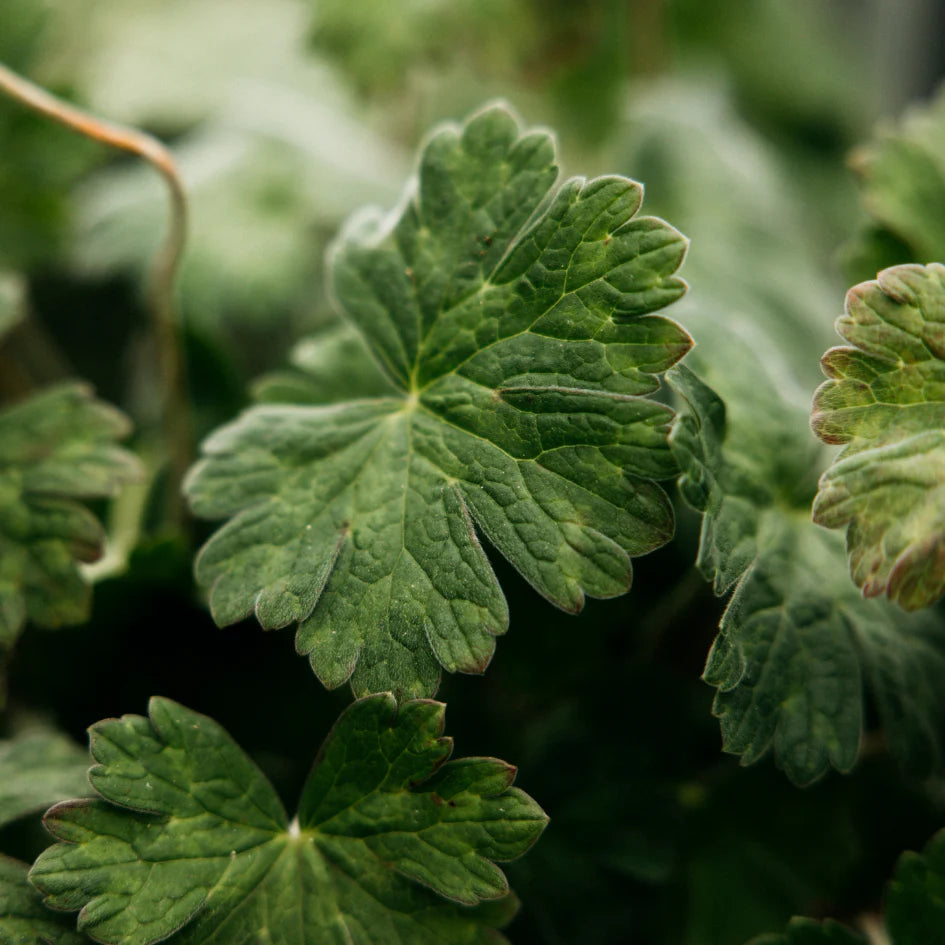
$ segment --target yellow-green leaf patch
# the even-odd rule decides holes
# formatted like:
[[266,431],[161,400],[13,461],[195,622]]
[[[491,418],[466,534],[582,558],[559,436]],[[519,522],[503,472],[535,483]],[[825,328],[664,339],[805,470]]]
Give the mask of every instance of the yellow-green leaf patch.
[[827,527],[846,528],[852,578],[867,597],[885,594],[909,611],[930,605],[945,593],[945,265],[902,265],[881,272],[877,280],[859,285],[848,292],[845,315],[837,321],[837,330],[851,345],[833,348],[822,359],[828,379],[815,394],[812,422],[815,432],[827,442],[845,444],[844,452],[822,477],[814,506],[814,520]]

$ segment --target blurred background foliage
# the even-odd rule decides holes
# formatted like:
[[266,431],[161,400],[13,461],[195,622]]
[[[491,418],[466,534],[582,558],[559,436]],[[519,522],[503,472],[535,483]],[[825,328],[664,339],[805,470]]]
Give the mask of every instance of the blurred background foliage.
[[[345,363],[363,364],[358,340],[336,323],[324,278],[323,252],[346,216],[364,204],[395,204],[414,151],[431,125],[502,96],[527,119],[557,129],[565,171],[624,173],[647,184],[646,211],[663,215],[694,240],[683,271],[693,290],[671,313],[695,334],[697,365],[737,414],[792,418],[783,442],[805,435],[808,407],[845,287],[888,264],[945,257],[945,99],[926,105],[945,69],[945,14],[934,0],[587,0],[0,0],[0,60],[100,115],[149,129],[171,144],[190,195],[193,225],[179,290],[197,433],[228,419],[251,399],[331,400],[345,380]],[[900,851],[921,846],[945,820],[945,781],[907,782],[896,772],[880,739],[869,733],[857,771],[799,792],[768,761],[746,770],[721,753],[709,688],[698,680],[722,607],[692,568],[699,522],[681,508],[678,541],[638,564],[636,586],[625,599],[590,603],[578,620],[544,605],[500,559],[493,562],[510,597],[511,629],[485,678],[448,678],[440,691],[461,753],[499,755],[521,766],[520,782],[550,812],[553,822],[537,847],[508,873],[525,906],[508,933],[518,945],[731,944],[782,927],[790,914],[829,915],[855,924],[881,909],[883,886]],[[0,319],[9,329],[0,348],[0,394],[10,400],[63,376],[80,375],[138,420],[140,449],[152,442],[158,400],[155,353],[146,330],[141,281],[166,224],[164,193],[150,170],[0,100]],[[220,719],[293,801],[315,749],[349,694],[323,692],[285,633],[264,635],[252,624],[216,629],[191,584],[192,540],[163,528],[160,511],[145,508],[137,546],[119,574],[101,574],[88,626],[25,634],[11,662],[7,732],[41,716],[77,738],[98,718],[143,710],[149,694],[165,694]],[[0,831],[0,849],[28,859],[46,842],[34,822]],[[27,317],[14,316],[13,296],[25,296]]]

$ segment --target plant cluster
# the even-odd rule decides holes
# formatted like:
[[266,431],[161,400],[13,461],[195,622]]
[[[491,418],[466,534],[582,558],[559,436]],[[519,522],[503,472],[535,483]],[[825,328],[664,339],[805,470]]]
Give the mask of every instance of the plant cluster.
[[[856,155],[867,221],[845,244],[848,269],[862,276],[835,324],[844,344],[829,347],[824,292],[808,256],[785,275],[783,259],[807,233],[762,146],[751,139],[758,192],[737,193],[723,153],[744,130],[718,101],[664,128],[643,110],[633,116],[618,164],[684,180],[677,196],[690,239],[643,204],[643,185],[627,176],[561,177],[556,141],[501,103],[434,127],[395,209],[356,211],[327,244],[317,276],[335,308],[294,342],[288,368],[268,365],[244,395],[214,345],[232,307],[250,348],[305,267],[290,248],[269,271],[195,228],[182,342],[155,285],[158,344],[185,345],[190,363],[189,400],[164,348],[162,374],[143,368],[137,432],[126,415],[76,380],[37,383],[31,307],[44,308],[42,279],[25,277],[33,247],[0,275],[0,669],[8,735],[0,741],[0,945],[485,945],[505,941],[895,945],[945,944],[945,97],[881,133]],[[77,283],[107,264],[138,267],[142,221],[152,225],[135,170],[100,170],[100,187],[88,193],[73,267]],[[344,60],[366,93],[401,74],[403,60],[443,56],[439,41],[414,50],[415,29],[393,29],[384,3],[358,46],[344,4],[327,3],[311,42]],[[72,738],[29,707],[58,713],[138,694],[145,685],[185,698],[153,696],[145,715],[121,715],[88,728],[92,763]],[[203,149],[230,154],[232,131],[215,118],[195,131],[174,157],[183,165]],[[411,4],[408,17],[485,29],[473,4]],[[266,187],[243,144],[230,173],[245,199],[248,185]],[[760,201],[778,218],[777,233],[745,229],[741,210]],[[731,194],[728,218],[678,195]],[[512,70],[523,53],[497,40],[482,52]],[[880,804],[912,809],[904,829],[875,821]],[[463,746],[482,753],[453,758],[443,694]],[[118,211],[102,196],[130,184]],[[202,435],[185,476],[191,426]],[[362,56],[383,54],[385,72],[373,73]]]

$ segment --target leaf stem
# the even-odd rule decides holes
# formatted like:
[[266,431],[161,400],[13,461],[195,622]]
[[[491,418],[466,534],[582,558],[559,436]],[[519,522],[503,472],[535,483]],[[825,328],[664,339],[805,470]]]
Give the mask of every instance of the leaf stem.
[[147,288],[151,328],[157,349],[162,386],[162,423],[169,468],[167,511],[169,521],[177,528],[183,528],[185,515],[180,485],[193,459],[193,433],[175,290],[176,278],[186,239],[188,210],[186,194],[176,163],[167,148],[158,140],[147,133],[98,118],[60,99],[0,63],[0,91],[21,104],[89,138],[141,157],[159,172],[168,187],[170,214],[167,234],[152,263]]

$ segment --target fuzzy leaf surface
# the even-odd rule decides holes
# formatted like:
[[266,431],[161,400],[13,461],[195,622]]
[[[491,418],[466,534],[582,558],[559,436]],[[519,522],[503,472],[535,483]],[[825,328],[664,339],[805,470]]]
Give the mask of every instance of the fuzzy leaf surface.
[[78,926],[97,941],[124,945],[222,943],[229,945],[341,945],[377,943],[483,945],[505,940],[495,931],[515,914],[515,902],[497,862],[511,860],[528,850],[548,821],[536,802],[512,785],[516,769],[493,758],[448,759],[452,740],[442,737],[444,705],[416,700],[398,708],[391,694],[379,694],[357,701],[342,714],[320,751],[291,824],[271,784],[217,723],[166,699],[152,699],[149,720],[135,715],[99,723],[91,728],[92,782],[101,799],[63,803],[47,813],[46,825],[61,842],[41,853],[30,876],[51,908],[80,912]]
[[139,461],[116,443],[129,431],[128,421],[117,410],[93,398],[87,387],[71,383],[54,387],[0,411],[0,647],[10,647],[28,619],[41,626],[52,627],[82,622],[87,617],[90,592],[76,565],[98,559],[105,536],[99,522],[80,500],[112,496],[123,483],[139,475]]
[[837,322],[837,330],[851,346],[836,347],[825,353],[822,363],[828,379],[815,394],[812,422],[815,432],[826,442],[847,445],[840,457],[822,477],[814,506],[814,520],[827,527],[846,529],[852,577],[867,597],[885,593],[908,611],[930,605],[945,592],[945,265],[904,265],[882,271],[876,280],[855,286],[847,295],[846,312]]
[[41,898],[28,882],[28,866],[8,857],[0,855],[0,945],[82,945],[90,940],[76,932],[67,918],[49,911],[43,906]]
[[849,772],[857,758],[863,722],[864,686],[870,689],[893,750],[907,768],[927,773],[941,766],[945,752],[941,736],[945,710],[938,681],[945,672],[945,626],[931,614],[906,617],[885,602],[863,600],[847,578],[841,537],[813,526],[807,516],[807,492],[795,490],[818,464],[807,443],[785,441],[777,451],[728,427],[724,402],[690,371],[680,365],[666,377],[684,400],[671,440],[684,472],[679,483],[685,500],[704,513],[697,564],[720,595],[733,591],[707,662],[703,679],[718,689],[713,708],[721,723],[724,748],[749,765],[773,751],[777,763],[796,784],[809,784],[831,768]]
[[23,734],[15,738],[0,741],[0,827],[23,816],[46,808],[59,801],[89,792],[87,777],[87,754],[68,737],[43,732]]
[[557,187],[553,141],[545,132],[523,132],[506,109],[496,106],[433,136],[421,154],[419,173],[398,216],[358,216],[346,229],[329,260],[336,298],[398,393],[318,407],[260,406],[211,436],[186,486],[193,510],[204,517],[232,519],[207,543],[197,562],[197,579],[210,589],[212,613],[221,626],[255,613],[264,629],[299,624],[296,645],[328,688],[350,680],[356,694],[391,688],[401,698],[434,693],[441,671],[483,672],[508,621],[506,601],[476,536],[480,532],[544,597],[567,611],[579,612],[585,598],[624,594],[631,582],[631,559],[664,544],[674,531],[670,504],[655,480],[673,476],[676,468],[667,440],[672,411],[644,396],[658,389],[657,375],[681,358],[692,342],[676,323],[653,313],[682,295],[686,285],[674,274],[685,254],[687,240],[660,219],[637,216],[643,189],[628,178],[572,179]]

